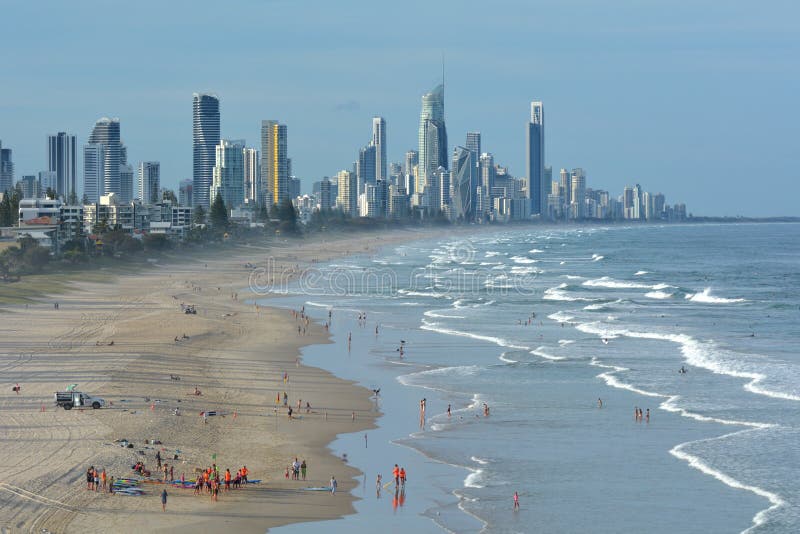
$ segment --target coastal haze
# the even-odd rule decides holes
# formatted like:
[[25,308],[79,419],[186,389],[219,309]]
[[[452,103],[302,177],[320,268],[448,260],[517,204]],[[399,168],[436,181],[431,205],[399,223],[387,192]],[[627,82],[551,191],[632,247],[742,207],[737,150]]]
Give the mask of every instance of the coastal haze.
[[3,97],[0,110],[0,534],[8,532],[305,532],[688,532],[792,533],[800,531],[798,467],[800,209],[796,156],[800,11],[793,3],[679,2],[634,5],[629,2],[411,2],[387,4],[236,0],[230,3],[145,1],[118,7],[94,0],[40,4],[11,0],[0,5]]

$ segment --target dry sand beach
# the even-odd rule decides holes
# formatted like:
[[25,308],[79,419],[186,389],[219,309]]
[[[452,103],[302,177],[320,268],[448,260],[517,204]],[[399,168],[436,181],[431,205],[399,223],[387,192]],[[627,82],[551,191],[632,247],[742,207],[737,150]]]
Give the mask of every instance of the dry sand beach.
[[[240,532],[263,532],[270,527],[293,522],[334,518],[353,511],[350,490],[356,472],[326,448],[338,433],[360,431],[372,427],[377,414],[368,390],[297,361],[300,346],[328,341],[323,326],[311,322],[305,335],[298,334],[298,326],[305,324],[287,311],[245,304],[251,264],[262,265],[267,257],[275,258],[277,271],[356,252],[363,253],[389,243],[425,237],[421,232],[398,231],[321,240],[291,242],[269,249],[256,249],[155,266],[139,274],[115,277],[111,283],[75,283],[71,291],[34,304],[7,306],[0,315],[0,450],[0,532],[151,532],[190,529],[195,532],[218,532],[229,526]],[[174,469],[174,478],[195,478],[195,469],[217,464],[222,471],[247,465],[251,478],[263,481],[219,496],[219,503],[190,490],[167,486],[169,496],[166,514],[160,507],[161,484],[142,484],[146,495],[130,497],[87,491],[85,479],[86,468],[94,466],[117,478],[132,476],[131,465],[140,460],[154,471],[156,450]],[[76,382],[79,390],[114,403],[100,410],[55,409],[52,393]],[[285,468],[297,457],[308,462],[308,481],[285,480]],[[276,405],[276,395],[286,390],[292,407],[302,398],[303,408],[297,418],[289,422],[285,407]],[[327,485],[332,474],[339,480],[339,492],[306,491],[301,488]],[[183,314],[181,304],[195,304],[197,315]],[[205,420],[199,414],[206,409],[223,413]],[[135,445],[131,450],[114,441],[125,438]],[[11,390],[17,382],[22,387],[19,396]],[[193,394],[196,385],[203,395]]]

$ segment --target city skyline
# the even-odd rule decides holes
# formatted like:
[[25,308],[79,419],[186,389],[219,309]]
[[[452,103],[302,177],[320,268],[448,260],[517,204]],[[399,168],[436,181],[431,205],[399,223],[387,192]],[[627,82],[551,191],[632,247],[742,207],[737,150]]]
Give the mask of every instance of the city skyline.
[[[591,176],[614,192],[637,180],[690,203],[695,212],[711,215],[797,215],[792,197],[799,190],[793,171],[777,174],[775,187],[789,194],[775,196],[750,184],[767,165],[792,169],[798,106],[788,89],[798,81],[789,61],[799,44],[793,18],[774,8],[753,11],[740,5],[710,6],[662,5],[640,12],[614,2],[601,8],[584,2],[536,6],[504,1],[477,20],[466,19],[459,27],[444,25],[435,46],[411,42],[401,29],[424,4],[413,1],[404,6],[386,6],[382,17],[395,23],[378,31],[379,25],[365,25],[360,38],[333,31],[347,10],[321,4],[315,17],[303,17],[299,6],[243,3],[253,14],[238,33],[241,58],[224,55],[240,72],[223,78],[202,67],[222,54],[220,35],[198,48],[182,38],[212,28],[213,16],[164,5],[147,42],[130,38],[140,32],[132,17],[119,17],[116,9],[102,13],[86,5],[53,5],[45,17],[23,3],[6,13],[7,25],[1,39],[14,68],[7,71],[0,117],[2,146],[13,149],[16,178],[46,169],[42,147],[48,134],[61,131],[78,136],[79,154],[95,118],[105,115],[121,118],[130,162],[160,160],[162,183],[171,188],[192,175],[192,162],[184,148],[191,138],[186,99],[195,90],[213,90],[222,97],[222,135],[258,146],[259,118],[278,117],[292,128],[294,170],[307,192],[311,183],[353,162],[352,148],[364,145],[364,123],[379,114],[389,125],[388,162],[402,161],[405,151],[416,148],[420,94],[440,81],[442,52],[447,58],[448,126],[454,145],[466,131],[481,131],[485,145],[516,175],[524,175],[525,156],[520,113],[535,98],[547,103],[547,166],[587,168]],[[278,45],[274,54],[248,32],[264,12],[287,21],[278,34],[303,36],[302,45]],[[104,20],[113,21],[121,46],[97,51],[93,67],[79,60]],[[66,24],[76,30],[54,53],[48,38],[31,42],[21,31],[35,22],[43,31]],[[738,114],[730,112],[745,101],[755,107],[748,115],[748,136],[737,135]],[[543,23],[524,40],[524,22],[534,16]],[[131,13],[143,15],[155,9],[155,3],[142,2]],[[448,5],[426,6],[432,16],[446,16]],[[476,76],[476,61],[493,69],[496,75]],[[373,67],[375,76],[356,76],[366,59]],[[141,68],[154,75],[132,78],[122,73]],[[380,37],[365,53],[362,42],[377,33]],[[741,54],[742,47],[753,40],[764,43]],[[70,97],[70,106],[56,105],[65,91]],[[573,29],[570,40],[559,39],[565,28]],[[41,69],[45,57],[59,69]],[[366,21],[376,20],[377,14],[369,11]],[[589,16],[573,18],[576,9]]]

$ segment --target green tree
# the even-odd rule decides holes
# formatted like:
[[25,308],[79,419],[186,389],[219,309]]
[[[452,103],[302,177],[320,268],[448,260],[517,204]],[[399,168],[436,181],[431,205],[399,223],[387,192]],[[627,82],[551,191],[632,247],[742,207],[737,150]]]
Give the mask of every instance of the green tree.
[[142,245],[143,244],[145,251],[161,251],[169,249],[171,247],[171,243],[165,234],[153,234],[151,233],[144,236]]
[[221,196],[218,194],[215,198],[211,206],[209,216],[209,220],[213,228],[223,230],[227,228],[229,223],[227,209]]
[[68,197],[68,204],[71,205],[77,205],[78,201],[78,197],[76,191],[74,190],[72,191],[71,191]]
[[193,213],[193,223],[196,225],[202,225],[206,223],[206,211],[200,204],[194,208]]
[[164,189],[162,193],[162,199],[167,201],[171,201],[173,205],[177,205],[178,204],[178,200],[173,190],[169,189]]
[[46,191],[46,198],[52,200],[56,198],[56,192],[53,188],[49,187],[48,187]]
[[19,202],[21,198],[19,191],[15,189],[11,189],[10,191],[6,190],[0,203],[0,227],[18,226],[18,218]]
[[265,222],[265,223],[269,221],[269,216],[268,211],[266,205],[262,203],[259,208],[256,217],[258,222]]
[[280,221],[280,229],[282,233],[297,233],[299,229],[297,225],[297,213],[290,198],[285,198],[277,208],[277,214]]

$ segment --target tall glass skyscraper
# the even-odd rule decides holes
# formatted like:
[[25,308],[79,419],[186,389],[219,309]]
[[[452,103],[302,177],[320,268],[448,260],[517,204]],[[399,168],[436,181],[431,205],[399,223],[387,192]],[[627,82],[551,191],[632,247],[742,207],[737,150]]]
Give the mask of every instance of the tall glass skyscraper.
[[289,162],[287,156],[287,126],[275,120],[263,120],[261,130],[261,177],[258,194],[258,202],[262,202],[268,205],[277,204],[289,197]]
[[475,178],[476,174],[475,169],[476,167],[472,159],[473,155],[473,150],[469,148],[457,146],[454,150],[452,161],[451,183],[452,193],[451,207],[452,211],[452,216],[454,220],[472,221],[474,217],[474,211],[473,198],[477,184]]
[[14,184],[14,168],[12,158],[12,150],[7,148],[5,149],[2,148],[2,144],[0,141],[0,193],[3,193],[12,189]]
[[64,132],[59,132],[55,135],[48,135],[47,149],[48,159],[48,171],[56,173],[56,193],[67,201],[73,193],[77,196],[77,167],[76,136],[67,134]]
[[364,193],[368,185],[375,185],[376,181],[377,167],[377,146],[371,144],[360,149],[356,167],[356,173],[358,194]]
[[[93,145],[101,145],[104,147],[103,154],[103,181],[102,179],[103,191],[98,194],[100,195],[115,193],[119,196],[122,192],[122,188],[120,180],[121,152],[120,129],[120,121],[116,118],[112,119],[104,117],[97,121],[87,143]],[[83,167],[86,168],[86,162]],[[87,190],[86,185],[84,190]]]
[[137,196],[145,204],[154,204],[160,201],[160,163],[155,161],[148,161],[144,162],[140,162],[138,166],[138,177]]
[[547,210],[547,195],[551,185],[546,182],[544,175],[544,130],[543,105],[541,101],[533,101],[531,105],[531,117],[527,126],[526,163],[528,182],[528,194],[531,204],[531,215],[545,214]]
[[386,122],[384,118],[377,116],[373,118],[372,126],[373,125],[372,145],[375,146],[375,158],[376,180],[387,180],[388,176],[387,171]]
[[419,148],[419,161],[417,181],[415,192],[422,193],[427,183],[428,177],[433,175],[440,166],[448,169],[447,137],[444,116],[444,86],[440,84],[430,92],[423,95],[418,138]]
[[244,140],[231,141],[223,139],[216,148],[216,160],[213,172],[213,182],[210,195],[213,203],[217,195],[221,196],[225,205],[228,210],[239,207],[244,203],[244,154],[245,144]]
[[193,201],[195,206],[201,206],[207,211],[210,205],[210,190],[213,179],[213,173],[216,157],[216,147],[220,141],[220,118],[219,99],[216,95],[200,93],[193,93]]
[[84,185],[83,190],[86,201],[90,203],[97,203],[99,199],[104,193],[104,176],[105,146],[97,143],[89,143],[83,147],[84,165]]

